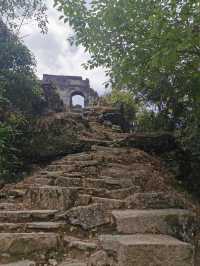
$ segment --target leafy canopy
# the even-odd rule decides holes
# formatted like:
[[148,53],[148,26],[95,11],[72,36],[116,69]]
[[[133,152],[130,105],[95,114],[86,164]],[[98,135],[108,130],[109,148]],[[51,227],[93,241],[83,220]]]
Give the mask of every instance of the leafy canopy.
[[21,42],[17,36],[12,33],[4,23],[0,20],[0,71],[7,70],[14,72],[23,72],[23,71],[27,72],[32,71],[32,70],[35,66],[35,61],[33,56],[28,48]]
[[133,91],[138,98],[151,105],[154,103],[160,112],[165,112],[167,116],[174,119],[174,126],[183,124],[182,117],[191,112],[195,112],[199,109],[200,95],[200,18],[200,4],[199,0],[150,0],[146,1],[140,0],[103,0],[99,1],[93,0],[88,5],[88,1],[80,0],[55,0],[58,10],[63,12],[62,18],[73,27],[75,34],[71,37],[71,42],[77,45],[82,44],[91,55],[88,66],[92,68],[102,65],[107,69],[113,83],[123,88],[128,88]]
[[17,36],[23,23],[34,19],[37,23],[42,33],[46,33],[47,31],[47,24],[48,22],[46,13],[47,9],[45,2],[47,2],[44,0],[1,0],[0,3],[0,16],[9,28],[16,29],[16,32]]
[[135,103],[134,94],[130,91],[126,90],[122,90],[114,89],[109,94],[104,96],[105,100],[110,104],[114,106],[121,106],[123,109],[123,114],[127,121],[131,123],[132,122],[135,120],[137,111],[138,111],[138,106],[136,102]]

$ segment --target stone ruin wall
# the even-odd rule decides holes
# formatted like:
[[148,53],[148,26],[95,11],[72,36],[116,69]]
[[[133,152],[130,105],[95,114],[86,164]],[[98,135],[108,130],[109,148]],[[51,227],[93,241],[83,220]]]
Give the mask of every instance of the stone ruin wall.
[[50,75],[44,74],[42,83],[46,95],[51,94],[52,90],[52,88],[55,88],[64,104],[66,110],[68,110],[72,108],[72,97],[76,95],[81,95],[84,99],[84,106],[87,107],[97,100],[98,98],[98,94],[91,88],[90,87],[89,79],[83,80],[82,77],[76,76],[66,76]]

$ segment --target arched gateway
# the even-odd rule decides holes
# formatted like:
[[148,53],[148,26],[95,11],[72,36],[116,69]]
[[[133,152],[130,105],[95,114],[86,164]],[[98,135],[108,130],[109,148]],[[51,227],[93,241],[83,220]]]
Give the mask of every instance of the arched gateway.
[[53,86],[56,87],[59,94],[62,100],[66,107],[66,109],[71,109],[72,107],[72,98],[77,95],[82,96],[84,99],[84,107],[88,106],[94,101],[98,98],[98,94],[91,88],[90,87],[89,79],[83,80],[82,77],[76,76],[66,76],[50,75],[44,74],[43,77],[43,87],[45,87],[47,92],[48,88]]
[[[80,103],[76,101],[76,105],[77,103],[78,105],[83,107],[87,106],[87,102],[84,94],[80,91],[76,91],[72,93],[70,97],[70,107],[72,108],[74,107],[74,103],[73,99],[76,99],[76,96],[78,99],[82,98],[83,106],[80,101]],[[77,97],[78,95],[79,97]]]

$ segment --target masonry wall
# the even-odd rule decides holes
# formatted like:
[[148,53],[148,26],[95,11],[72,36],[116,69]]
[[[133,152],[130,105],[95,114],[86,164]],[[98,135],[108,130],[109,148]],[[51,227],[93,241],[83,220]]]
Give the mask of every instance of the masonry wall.
[[89,106],[90,104],[98,98],[98,94],[91,88],[90,87],[89,79],[83,80],[82,77],[76,76],[66,76],[48,75],[44,74],[46,75],[43,75],[43,84],[50,84],[55,87],[56,87],[59,94],[66,108],[66,109],[70,109],[72,106],[72,97],[76,95],[80,95],[80,96],[84,97],[85,103],[85,107]]

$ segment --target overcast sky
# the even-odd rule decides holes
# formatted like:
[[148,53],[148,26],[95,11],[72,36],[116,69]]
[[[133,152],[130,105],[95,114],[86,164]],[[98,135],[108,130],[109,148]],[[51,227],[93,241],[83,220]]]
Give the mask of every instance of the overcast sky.
[[53,8],[53,0],[48,0],[48,18],[49,22],[48,29],[48,34],[42,35],[36,25],[32,24],[25,25],[22,30],[21,34],[25,36],[24,39],[25,44],[26,44],[36,57],[37,63],[37,73],[40,79],[43,74],[66,75],[73,75],[82,76],[85,80],[85,78],[89,78],[92,89],[93,87],[100,95],[105,91],[103,83],[107,80],[104,72],[102,68],[91,70],[86,70],[80,65],[86,62],[89,57],[86,53],[82,47],[71,47],[67,40],[68,37],[73,33],[71,28],[58,19],[61,14]]

